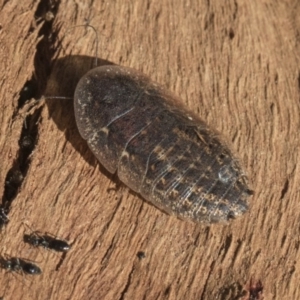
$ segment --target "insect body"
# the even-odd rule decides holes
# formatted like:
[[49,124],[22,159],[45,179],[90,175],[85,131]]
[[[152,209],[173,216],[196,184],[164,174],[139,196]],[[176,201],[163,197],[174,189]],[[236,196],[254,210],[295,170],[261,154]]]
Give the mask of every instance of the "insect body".
[[88,145],[101,164],[111,173],[117,172],[121,181],[140,194],[147,200],[164,211],[184,219],[199,222],[219,222],[234,218],[244,213],[248,208],[247,199],[251,193],[247,186],[246,179],[239,164],[230,151],[219,138],[217,134],[211,131],[204,122],[182,108],[175,96],[170,93],[144,75],[132,69],[118,66],[103,66],[91,70],[80,80],[76,88],[74,100],[76,122],[81,136],[87,141]]
[[59,252],[66,252],[70,249],[70,245],[65,241],[57,239],[47,235],[40,235],[35,232],[29,235],[25,234],[24,237],[24,242],[25,242],[35,247],[41,247],[53,250]]
[[22,259],[13,257],[9,259],[7,259],[1,258],[1,267],[6,270],[9,271],[11,271],[19,273],[23,273],[31,275],[38,275],[42,273],[41,269],[36,265],[32,263]]
[[9,221],[7,214],[8,213],[8,209],[1,205],[0,206],[0,229],[2,229]]

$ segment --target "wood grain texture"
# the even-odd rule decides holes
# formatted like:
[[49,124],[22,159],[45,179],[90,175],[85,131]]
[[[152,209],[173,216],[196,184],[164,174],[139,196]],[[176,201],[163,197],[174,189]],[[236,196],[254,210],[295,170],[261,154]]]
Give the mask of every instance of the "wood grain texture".
[[[78,133],[75,122],[72,101],[52,99],[41,102],[40,108],[29,110],[37,119],[29,121],[28,128],[36,126],[38,137],[24,180],[11,206],[8,225],[1,231],[1,253],[29,259],[36,262],[44,271],[40,277],[31,278],[0,272],[0,296],[4,295],[5,299],[233,299],[249,299],[249,288],[261,280],[264,299],[300,299],[299,182],[300,78],[300,6],[298,1],[197,1],[170,0],[162,1],[74,1],[46,2],[3,0],[0,4],[0,43],[1,71],[0,79],[1,123],[0,148],[2,159],[0,170],[0,194],[4,193],[5,180],[7,173],[23,154],[18,145],[28,104],[18,106],[19,94],[28,79],[36,78],[39,87],[35,95],[72,96],[76,82],[92,66],[96,43],[93,31],[79,26],[68,32],[72,26],[83,24],[87,18],[99,33],[99,65],[109,62],[138,69],[180,96],[184,104],[224,135],[240,158],[250,178],[255,194],[251,199],[249,214],[227,225],[203,226],[178,220],[161,212],[130,191],[99,165]],[[21,223],[26,221],[36,230],[48,232],[70,241],[72,248],[60,264],[61,256],[49,251],[35,249],[22,242],[24,233],[28,231]],[[40,22],[35,16],[42,17],[49,10],[54,13],[54,20]],[[137,255],[139,251],[145,252],[145,258],[139,259]]]

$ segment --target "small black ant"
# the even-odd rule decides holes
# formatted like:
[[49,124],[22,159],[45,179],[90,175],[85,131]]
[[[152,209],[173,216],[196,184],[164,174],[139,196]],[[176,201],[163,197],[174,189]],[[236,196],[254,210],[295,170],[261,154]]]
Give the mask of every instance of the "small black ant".
[[[24,242],[29,244],[35,247],[42,247],[46,249],[50,249],[59,252],[67,252],[70,248],[70,246],[66,241],[58,239],[48,235],[41,235],[36,231],[32,231],[32,233],[28,235],[26,233],[24,236]],[[26,225],[29,227],[27,224]]]
[[4,227],[9,221],[7,214],[8,213],[8,209],[4,207],[1,204],[0,209],[0,229]]
[[2,268],[8,271],[27,274],[32,275],[38,275],[42,273],[41,269],[36,265],[30,262],[20,258],[12,257],[9,259],[5,259],[1,257],[0,263]]

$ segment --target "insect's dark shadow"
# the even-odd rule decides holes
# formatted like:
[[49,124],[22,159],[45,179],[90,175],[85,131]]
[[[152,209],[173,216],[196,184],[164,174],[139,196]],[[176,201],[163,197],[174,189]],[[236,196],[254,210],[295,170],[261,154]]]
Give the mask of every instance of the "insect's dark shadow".
[[[78,131],[75,119],[73,100],[69,99],[55,99],[50,97],[64,97],[73,98],[77,84],[81,77],[90,70],[95,67],[95,57],[74,55],[75,56],[69,56],[59,59],[54,63],[51,74],[48,81],[46,91],[45,90],[46,103],[48,107],[50,116],[56,124],[59,129],[65,133],[65,137],[90,165],[97,166],[97,161],[85,142],[81,137]],[[98,58],[97,66],[112,65],[113,63]],[[108,172],[99,164],[101,170],[107,177],[111,178],[113,176]]]

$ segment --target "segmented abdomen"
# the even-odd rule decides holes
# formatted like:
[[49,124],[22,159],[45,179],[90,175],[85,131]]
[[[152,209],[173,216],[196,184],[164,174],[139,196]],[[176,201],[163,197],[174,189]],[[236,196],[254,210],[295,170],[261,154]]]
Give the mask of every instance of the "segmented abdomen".
[[237,161],[227,147],[219,140],[218,136],[207,127],[204,122],[182,108],[175,96],[170,93],[144,75],[132,69],[118,66],[103,66],[91,70],[82,78],[77,86],[74,99],[76,121],[80,133],[87,142],[91,150],[104,167],[111,173],[117,172],[120,180],[153,204],[163,210],[184,219],[199,222],[215,222],[224,221],[242,214],[247,210],[247,198],[251,193],[247,186],[246,179]]

